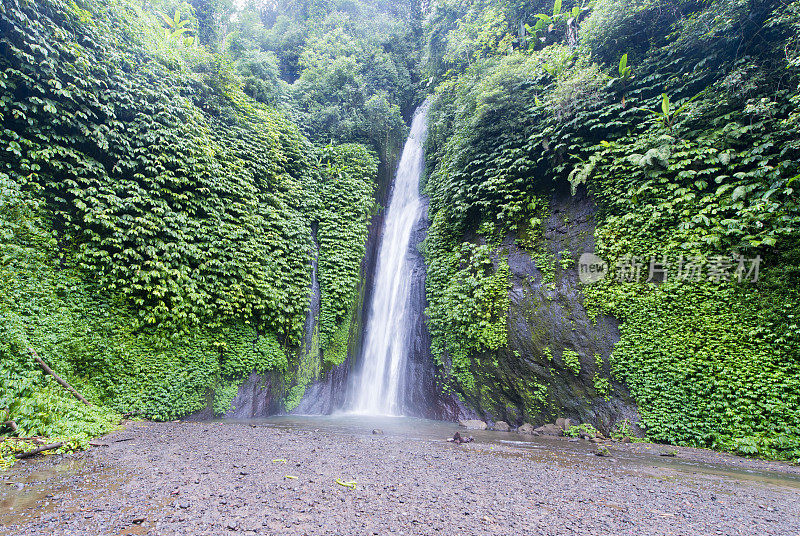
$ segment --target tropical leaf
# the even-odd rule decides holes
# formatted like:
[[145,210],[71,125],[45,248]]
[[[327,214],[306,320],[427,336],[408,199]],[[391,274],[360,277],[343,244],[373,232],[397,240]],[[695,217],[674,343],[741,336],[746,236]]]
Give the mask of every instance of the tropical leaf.
[[163,13],[159,11],[156,11],[156,13],[170,29],[171,28],[173,27],[173,21]]

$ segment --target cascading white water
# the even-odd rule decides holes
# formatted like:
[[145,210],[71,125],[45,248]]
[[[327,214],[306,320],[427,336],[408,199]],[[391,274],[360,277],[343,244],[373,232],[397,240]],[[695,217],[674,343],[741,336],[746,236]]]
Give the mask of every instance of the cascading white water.
[[422,202],[419,195],[419,181],[424,165],[423,145],[427,131],[427,115],[428,105],[426,101],[416,112],[398,167],[393,190],[385,218],[377,263],[373,297],[367,321],[362,361],[363,367],[360,374],[355,377],[354,394],[351,400],[351,410],[356,413],[382,415],[400,415],[403,409],[401,389],[408,351],[409,325],[409,293],[411,273],[408,257],[409,242],[413,228],[421,216]]

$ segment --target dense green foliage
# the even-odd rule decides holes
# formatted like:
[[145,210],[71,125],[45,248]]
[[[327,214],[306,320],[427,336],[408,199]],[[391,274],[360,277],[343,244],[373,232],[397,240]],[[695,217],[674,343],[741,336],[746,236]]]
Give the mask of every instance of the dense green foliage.
[[[303,300],[310,280],[305,265],[310,244],[309,213],[316,208],[302,192],[313,191],[313,163],[307,158],[310,148],[293,127],[273,112],[248,105],[236,106],[235,87],[215,71],[206,79],[182,68],[171,70],[133,46],[129,51],[111,41],[111,36],[133,30],[113,27],[120,19],[97,15],[90,24],[81,23],[79,11],[54,3],[48,20],[27,12],[7,8],[9,17],[29,15],[27,25],[11,25],[3,75],[5,89],[3,143],[8,145],[3,168],[23,190],[34,191],[47,202],[63,255],[112,291],[118,289],[137,306],[142,325],[168,320],[180,326],[194,324],[211,316],[251,319],[285,339],[297,339],[304,320]],[[216,103],[215,115],[204,114],[191,99],[209,99]],[[75,33],[59,39],[56,32],[71,30]]]
[[[17,421],[20,434],[64,437],[79,442],[110,429],[116,412],[168,420],[211,406],[217,413],[227,412],[241,380],[251,372],[273,375],[275,385],[292,391],[308,306],[314,237],[317,233],[322,312],[318,330],[327,363],[341,363],[347,353],[350,323],[358,299],[367,227],[373,213],[377,160],[371,150],[359,145],[315,147],[283,113],[247,96],[247,79],[232,68],[237,60],[203,39],[202,18],[189,4],[165,1],[145,10],[134,0],[69,2],[52,0],[41,2],[5,2],[0,10],[3,39],[0,60],[0,112],[4,123],[0,161],[0,314],[0,376],[0,416]],[[40,372],[31,359],[31,348],[96,404],[93,408],[81,407]]]
[[399,2],[338,0],[322,2],[277,2],[268,5],[257,1],[249,3],[232,24],[227,41],[229,56],[244,79],[244,91],[260,102],[278,103],[294,120],[309,138],[320,143],[337,142],[359,142],[371,145],[385,163],[392,162],[401,146],[406,129],[403,117],[408,117],[416,100],[420,15],[415,3]]
[[[598,398],[613,396],[608,370],[631,389],[650,439],[786,458],[800,458],[800,331],[795,315],[800,305],[800,204],[800,2],[736,0],[558,1],[440,0],[421,13],[417,3],[351,0],[268,3],[221,0],[8,0],[0,8],[0,286],[0,421],[15,419],[19,435],[62,437],[72,449],[114,426],[122,413],[169,420],[206,408],[224,414],[250,372],[267,376],[279,406],[295,408],[309,384],[346,359],[356,337],[364,293],[363,257],[380,173],[396,159],[409,117],[425,85],[432,94],[424,192],[430,197],[431,227],[423,248],[428,267],[427,292],[432,351],[449,387],[479,403],[493,400],[485,379],[508,346],[511,275],[508,252],[512,240],[535,260],[544,285],[554,288],[573,267],[578,251],[549,251],[541,228],[557,197],[585,190],[597,205],[594,238],[597,254],[610,262],[611,276],[584,291],[588,311],[620,319],[621,338],[609,363],[597,354],[592,368],[579,349],[543,347],[542,366],[591,383]],[[634,256],[646,275],[651,255],[675,267],[685,260],[729,269],[728,276],[654,283],[622,281],[621,259]],[[36,368],[32,348],[96,405],[83,406]],[[544,406],[549,386],[522,376],[514,387],[528,412]],[[762,258],[760,280],[739,282],[734,269],[739,256]],[[308,318],[315,255],[320,298],[318,318]]]
[[[797,323],[798,243],[800,215],[796,192],[798,172],[798,3],[729,1],[687,2],[598,0],[576,18],[578,44],[571,47],[568,25],[534,29],[538,13],[547,13],[547,3],[523,6],[494,2],[445,2],[435,7],[428,30],[429,72],[438,80],[429,141],[429,181],[433,226],[427,250],[432,269],[445,261],[455,244],[487,244],[491,255],[502,257],[500,238],[510,233],[537,258],[537,208],[569,181],[573,190],[586,187],[599,207],[596,230],[597,253],[611,263],[611,277],[586,291],[588,309],[620,318],[622,338],[611,357],[614,377],[627,383],[637,401],[651,440],[730,449],[743,453],[796,458],[800,455],[800,402],[797,398],[800,358]],[[470,344],[467,356],[443,334],[460,329],[459,322],[442,314],[448,306],[445,280],[428,279],[432,337],[445,365],[492,358],[477,344]],[[708,270],[715,262],[729,268],[729,278],[707,276],[703,282],[645,283],[650,255],[668,256],[674,275],[678,258],[699,258]],[[737,255],[762,258],[760,282],[738,283],[735,275]],[[615,262],[629,254],[644,262],[642,283],[619,282]],[[456,388],[469,392],[469,377],[454,377]],[[598,393],[609,388],[598,375]],[[499,295],[488,307],[504,305]],[[520,34],[520,21],[530,25]],[[563,2],[563,12],[575,5]]]
[[325,149],[326,156],[324,172],[326,179],[322,187],[321,195],[324,207],[317,235],[319,243],[319,277],[322,300],[319,324],[320,343],[323,349],[323,354],[332,364],[341,364],[345,356],[340,353],[334,359],[324,351],[336,345],[337,327],[345,323],[348,327],[353,306],[357,303],[360,278],[360,265],[364,256],[367,233],[366,221],[376,207],[372,196],[375,185],[373,181],[377,171],[377,160],[360,145],[344,145]]
[[495,350],[506,345],[506,326],[509,306],[508,285],[509,269],[506,259],[492,259],[487,245],[476,245],[466,242],[454,245],[443,241],[439,234],[441,228],[435,221],[425,245],[428,267],[427,287],[430,306],[427,311],[432,339],[432,354],[445,369],[446,373],[459,379],[462,389],[473,391],[477,388],[471,367],[470,357],[472,353]]

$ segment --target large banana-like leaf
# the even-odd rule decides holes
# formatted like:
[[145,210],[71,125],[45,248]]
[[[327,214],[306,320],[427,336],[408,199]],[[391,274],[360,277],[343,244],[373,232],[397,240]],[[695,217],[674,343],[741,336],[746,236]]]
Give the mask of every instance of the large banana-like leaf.
[[157,14],[169,28],[173,28],[173,21],[163,13],[159,11],[156,11]]

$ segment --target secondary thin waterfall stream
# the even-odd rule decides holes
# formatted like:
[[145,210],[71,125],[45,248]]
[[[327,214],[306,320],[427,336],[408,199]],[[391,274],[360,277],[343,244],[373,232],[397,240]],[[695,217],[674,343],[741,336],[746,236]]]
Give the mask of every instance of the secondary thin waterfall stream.
[[416,111],[397,171],[393,190],[386,214],[377,262],[374,291],[366,326],[361,373],[355,377],[354,390],[350,410],[357,413],[369,414],[400,415],[403,410],[403,391],[402,387],[408,354],[409,330],[409,292],[411,277],[408,255],[409,244],[412,230],[421,216],[422,204],[419,193],[419,182],[424,166],[423,146],[427,132],[427,114],[428,106],[427,101]]

